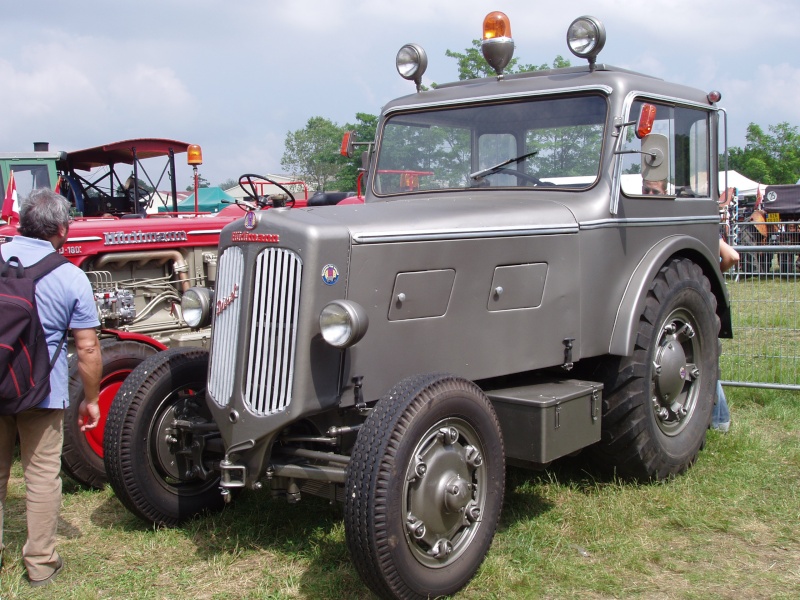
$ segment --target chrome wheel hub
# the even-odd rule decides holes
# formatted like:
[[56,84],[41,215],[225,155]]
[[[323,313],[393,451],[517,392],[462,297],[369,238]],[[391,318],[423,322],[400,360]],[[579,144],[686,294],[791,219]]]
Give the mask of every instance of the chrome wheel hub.
[[443,567],[455,560],[468,546],[478,528],[486,497],[487,479],[479,439],[474,429],[462,419],[451,418],[438,422],[421,437],[413,452],[411,461],[407,468],[403,491],[403,513],[406,517],[406,540],[414,556],[420,563],[433,568]]
[[701,350],[699,340],[692,322],[691,315],[681,308],[671,314],[658,334],[658,339],[653,360],[652,391],[652,404],[658,426],[666,435],[676,435],[686,426],[697,403],[698,387],[697,383],[701,374],[697,363]]

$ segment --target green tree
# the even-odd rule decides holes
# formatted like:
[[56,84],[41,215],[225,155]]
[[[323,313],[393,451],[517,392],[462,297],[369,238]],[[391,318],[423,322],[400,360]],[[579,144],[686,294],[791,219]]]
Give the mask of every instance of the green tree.
[[[346,159],[346,162],[337,174],[336,178],[332,185],[335,189],[342,191],[356,191],[358,175],[362,166],[362,151],[367,151],[367,147],[363,146],[358,146],[353,159]],[[356,113],[356,123],[352,124],[348,123],[343,129],[356,132],[358,142],[373,142],[375,138],[378,121],[378,116],[366,113]],[[363,181],[362,183],[362,194],[363,192]]]
[[787,121],[768,127],[769,133],[764,132],[762,128],[753,123],[748,126],[746,136],[747,143],[744,148],[734,147],[729,148],[729,168],[737,171],[749,178],[764,184],[795,184],[800,176],[800,134],[797,126],[791,126]]
[[[486,77],[492,77],[496,75],[494,70],[483,57],[481,50],[481,40],[473,39],[471,48],[467,48],[463,53],[446,50],[445,55],[456,59],[458,64],[458,80],[463,80]],[[530,64],[519,64],[519,58],[512,58],[508,65],[504,70],[504,74],[509,74],[533,71],[546,70],[550,68],[546,63],[538,66]],[[570,61],[558,54],[552,64],[552,68],[570,67]]]
[[[198,175],[198,188],[207,188],[211,187],[210,182],[201,175]],[[186,187],[186,191],[193,192],[194,190],[194,180],[192,177],[191,183]]]
[[330,188],[331,184],[337,180],[338,174],[348,161],[346,157],[341,156],[339,152],[345,128],[323,117],[312,117],[308,121],[305,128],[287,133],[284,153],[281,160],[281,167],[295,177],[305,180],[313,188],[322,191]]
[[222,190],[226,190],[234,187],[238,185],[238,181],[231,178],[229,178],[218,185]]

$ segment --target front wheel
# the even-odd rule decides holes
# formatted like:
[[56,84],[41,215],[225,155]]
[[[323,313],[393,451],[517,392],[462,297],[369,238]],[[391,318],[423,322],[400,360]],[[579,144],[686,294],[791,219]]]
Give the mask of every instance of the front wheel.
[[695,460],[704,443],[715,400],[718,375],[719,344],[718,335],[720,324],[716,311],[716,300],[711,291],[709,282],[698,265],[687,259],[675,259],[662,268],[652,283],[639,321],[633,356],[606,361],[602,440],[597,448],[602,466],[613,466],[619,474],[641,480],[663,479],[685,471]]
[[140,364],[158,351],[155,347],[135,341],[122,341],[115,339],[102,339],[101,344],[102,373],[100,382],[99,405],[101,416],[99,425],[95,428],[82,433],[78,424],[78,407],[85,398],[83,382],[78,371],[77,359],[74,355],[70,358],[69,375],[69,404],[64,415],[64,440],[62,456],[62,469],[73,479],[83,485],[98,489],[103,487],[107,480],[103,458],[103,442],[106,420],[111,404],[117,392],[128,375]]
[[503,441],[498,421],[491,403],[479,388],[470,382],[447,375],[433,374],[411,377],[401,382],[379,401],[360,431],[349,463],[345,488],[345,528],[348,547],[362,580],[380,597],[419,599],[452,594],[467,584],[482,563],[496,531],[503,499],[505,471]]
[[209,441],[219,437],[219,433],[209,426],[212,422],[205,400],[205,386],[209,359],[207,350],[192,348],[177,348],[157,353],[139,365],[126,379],[113,402],[107,418],[104,442],[104,462],[109,481],[117,497],[134,515],[154,524],[174,526],[206,510],[220,509],[224,503],[219,488],[219,475],[212,470],[213,462],[222,458],[203,451]]

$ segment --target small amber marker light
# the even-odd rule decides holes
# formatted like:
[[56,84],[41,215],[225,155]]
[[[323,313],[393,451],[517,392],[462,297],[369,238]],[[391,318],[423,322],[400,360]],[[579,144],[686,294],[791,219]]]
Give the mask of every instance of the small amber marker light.
[[651,104],[643,104],[637,126],[636,135],[640,140],[650,133],[651,133],[655,119],[657,110],[655,105]]
[[190,165],[202,165],[202,151],[201,146],[194,144],[188,146],[187,153],[187,163]]
[[507,15],[499,11],[490,12],[484,19],[483,24],[483,40],[503,37],[508,38],[512,38],[510,21]]

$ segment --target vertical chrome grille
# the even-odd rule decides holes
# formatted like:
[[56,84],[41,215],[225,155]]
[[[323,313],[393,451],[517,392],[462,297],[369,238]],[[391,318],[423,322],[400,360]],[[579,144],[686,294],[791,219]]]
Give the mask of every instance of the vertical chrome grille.
[[218,271],[217,275],[215,317],[212,338],[211,363],[208,390],[215,402],[221,406],[227,406],[232,395],[235,370],[234,364],[238,339],[239,323],[242,302],[239,296],[243,278],[243,254],[239,247],[232,246],[224,250],[218,261]]
[[302,264],[298,256],[292,252],[277,248],[268,248],[261,253],[257,259],[253,293],[253,311],[250,317],[250,329],[248,351],[246,356],[247,366],[244,384],[244,402],[249,411],[257,415],[268,415],[285,409],[291,401],[291,390],[296,344],[297,320],[299,308]]

